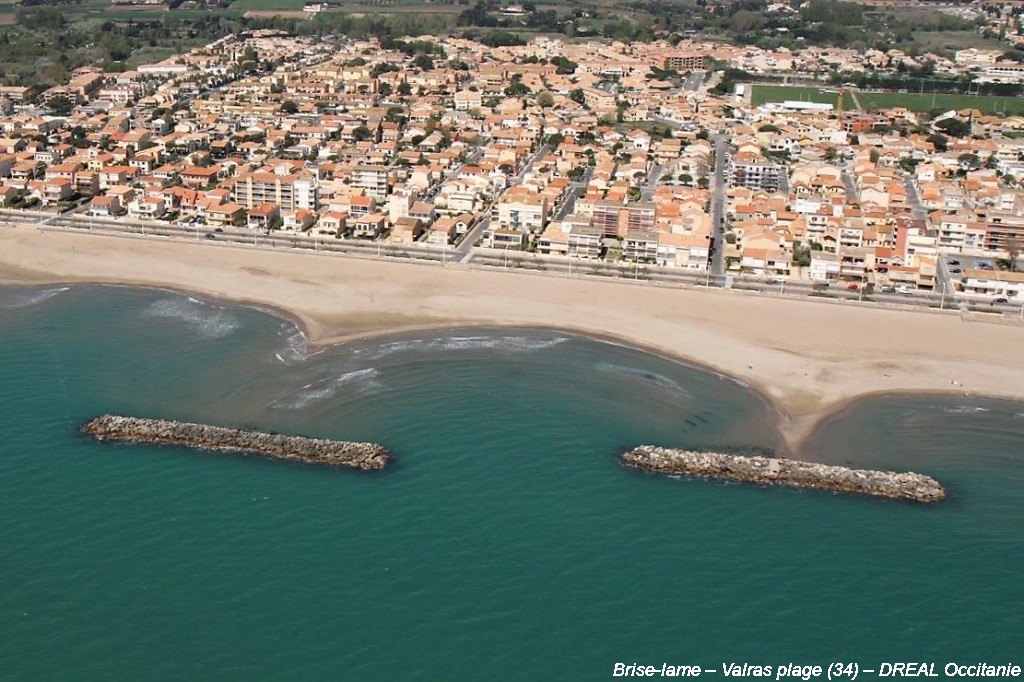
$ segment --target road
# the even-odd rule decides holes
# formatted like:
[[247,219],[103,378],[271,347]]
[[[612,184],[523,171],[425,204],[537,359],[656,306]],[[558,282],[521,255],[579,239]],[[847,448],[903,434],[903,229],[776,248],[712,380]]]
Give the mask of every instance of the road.
[[715,149],[715,165],[711,185],[712,192],[711,207],[714,251],[711,257],[711,274],[717,277],[721,277],[725,274],[724,243],[725,221],[726,211],[725,202],[726,184],[725,171],[728,154],[728,145],[725,137],[721,135],[713,135],[711,139]]
[[661,164],[656,163],[651,166],[648,177],[642,189],[641,201],[648,202],[652,200],[655,189],[660,180],[663,168]]
[[683,83],[683,89],[687,91],[695,92],[699,90],[704,81],[705,72],[701,71],[694,71],[688,76],[686,78]]
[[911,208],[912,217],[916,220],[927,221],[928,217],[927,209],[922,205],[917,189],[916,184],[910,174],[905,174],[904,179],[904,183],[907,193],[907,200],[908,204]]
[[847,203],[859,203],[859,193],[854,180],[850,174],[845,168],[841,172],[841,177],[846,189],[847,197]]

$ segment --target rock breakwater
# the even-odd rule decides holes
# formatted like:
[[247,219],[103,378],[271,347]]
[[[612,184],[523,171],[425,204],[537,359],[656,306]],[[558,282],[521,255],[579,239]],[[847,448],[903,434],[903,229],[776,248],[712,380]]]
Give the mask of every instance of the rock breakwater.
[[381,445],[363,442],[350,442],[285,435],[166,420],[107,415],[102,415],[82,425],[82,431],[99,441],[115,441],[183,446],[204,450],[250,454],[322,465],[351,467],[362,470],[376,470],[384,468],[391,459],[391,453]]
[[622,454],[621,459],[625,466],[668,475],[686,475],[742,481],[766,485],[781,485],[837,491],[929,503],[940,501],[946,496],[943,486],[933,478],[921,474],[857,469],[765,456],[750,457],[718,453],[689,451],[647,446],[641,446]]

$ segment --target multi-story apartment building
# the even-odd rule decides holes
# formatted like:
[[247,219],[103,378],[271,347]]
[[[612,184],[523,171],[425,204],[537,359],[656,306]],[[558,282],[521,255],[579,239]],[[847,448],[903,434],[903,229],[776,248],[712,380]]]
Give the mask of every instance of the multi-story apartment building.
[[258,172],[243,174],[234,179],[232,194],[234,201],[249,209],[264,203],[275,204],[285,211],[309,210],[316,211],[319,207],[319,181],[315,173],[303,171],[286,175],[269,172]]
[[773,192],[778,191],[781,179],[786,171],[785,167],[768,161],[758,161],[756,162],[738,162],[733,164],[729,171],[729,181],[731,187],[745,187],[749,189],[758,189]]
[[546,197],[535,195],[523,195],[516,193],[503,195],[494,205],[492,211],[492,225],[495,230],[517,230],[523,232],[541,233],[548,222],[549,206]]
[[365,194],[379,202],[383,202],[387,198],[389,189],[389,177],[390,171],[388,167],[377,165],[358,165],[353,168],[350,178],[350,185],[364,190]]
[[590,206],[590,211],[592,216],[591,225],[601,229],[604,236],[610,238],[625,237],[628,232],[632,230],[650,231],[654,228],[656,216],[656,208],[653,203],[641,202],[626,204],[616,201],[600,200],[593,202]]
[[704,69],[706,65],[706,54],[690,51],[678,51],[666,55],[663,63],[665,69],[672,69],[680,72],[694,70]]

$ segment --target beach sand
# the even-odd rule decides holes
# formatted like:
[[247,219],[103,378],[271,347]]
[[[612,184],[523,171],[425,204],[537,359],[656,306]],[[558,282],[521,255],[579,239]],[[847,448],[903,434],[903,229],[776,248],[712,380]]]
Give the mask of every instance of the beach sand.
[[195,243],[154,238],[104,236],[25,227],[0,227],[0,282],[11,284],[75,283],[80,282],[142,285],[185,290],[284,311],[303,323],[311,342],[325,344],[380,334],[449,326],[494,325],[549,327],[607,337],[707,367],[740,380],[762,393],[780,411],[780,429],[793,454],[818,422],[856,398],[879,393],[942,392],[1024,399],[1024,363],[1020,354],[1023,326],[963,321],[960,315],[762,296],[741,292],[669,288],[597,278],[563,278],[448,265],[368,259],[205,242]]

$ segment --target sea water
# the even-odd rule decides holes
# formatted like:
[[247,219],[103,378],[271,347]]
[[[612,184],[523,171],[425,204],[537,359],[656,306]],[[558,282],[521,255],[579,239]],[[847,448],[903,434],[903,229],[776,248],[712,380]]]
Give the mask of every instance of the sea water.
[[[695,664],[720,671],[723,663],[824,665],[849,660],[870,668],[884,661],[1017,661],[1024,651],[1024,405],[966,397],[886,397],[859,403],[829,420],[809,442],[807,455],[832,463],[921,471],[946,483],[950,500],[931,507],[812,491],[666,478],[623,469],[615,456],[638,443],[739,451],[780,446],[773,415],[757,396],[735,381],[644,352],[554,330],[461,329],[312,349],[295,325],[266,312],[168,292],[107,287],[0,289],[0,680],[594,680],[611,678],[614,664]],[[372,474],[172,448],[94,443],[78,433],[81,422],[107,412],[383,443],[397,455],[394,467]]]

